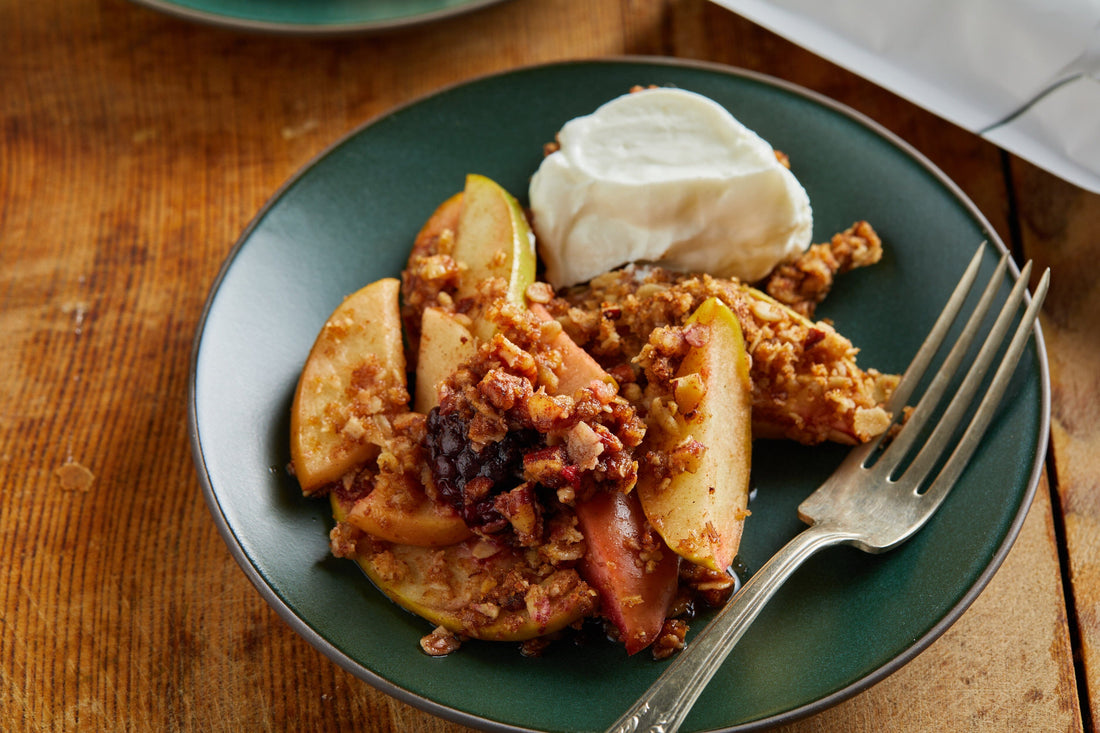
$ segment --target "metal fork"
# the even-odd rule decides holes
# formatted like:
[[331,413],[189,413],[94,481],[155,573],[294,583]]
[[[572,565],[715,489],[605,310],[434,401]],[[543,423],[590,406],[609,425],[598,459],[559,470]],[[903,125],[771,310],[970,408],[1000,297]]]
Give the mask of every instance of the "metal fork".
[[[1049,270],[1044,273],[964,433],[958,438],[958,430],[978,395],[1024,300],[1032,263],[1027,262],[960,385],[954,376],[969,354],[993,304],[1007,268],[1007,254],[1001,260],[951,350],[899,431],[853,449],[835,472],[799,506],[799,517],[810,526],[791,540],[757,571],[632,707],[608,729],[608,733],[643,731],[674,733],[725,658],[782,583],[810,556],[828,546],[847,543],[869,553],[880,553],[898,546],[918,531],[942,503],[978,445],[993,416],[1026,345],[1048,287]],[[978,274],[985,247],[981,245],[939,317],[896,388],[888,407],[895,416],[901,414],[968,298]],[[956,391],[945,409],[939,406],[950,386]]]

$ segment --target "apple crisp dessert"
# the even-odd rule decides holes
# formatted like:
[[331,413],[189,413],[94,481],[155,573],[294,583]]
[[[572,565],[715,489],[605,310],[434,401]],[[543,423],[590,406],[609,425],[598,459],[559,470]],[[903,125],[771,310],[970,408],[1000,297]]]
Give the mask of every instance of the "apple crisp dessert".
[[382,592],[435,627],[420,644],[428,654],[449,654],[466,638],[517,641],[531,655],[564,630],[598,622],[632,654],[648,647],[660,659],[682,648],[692,607],[723,602],[735,585],[727,569],[734,560],[746,516],[752,439],[781,437],[805,443],[866,441],[889,427],[890,418],[882,406],[896,379],[856,365],[856,348],[829,324],[809,319],[837,274],[878,260],[882,243],[864,221],[778,268],[755,288],[736,280],[630,265],[559,292],[536,278],[536,257],[526,214],[509,194],[487,178],[470,175],[465,191],[442,203],[417,236],[401,280],[383,279],[348,297],[326,322],[302,371],[292,410],[292,465],[305,494],[329,497],[336,521],[330,537],[333,554],[355,560]]

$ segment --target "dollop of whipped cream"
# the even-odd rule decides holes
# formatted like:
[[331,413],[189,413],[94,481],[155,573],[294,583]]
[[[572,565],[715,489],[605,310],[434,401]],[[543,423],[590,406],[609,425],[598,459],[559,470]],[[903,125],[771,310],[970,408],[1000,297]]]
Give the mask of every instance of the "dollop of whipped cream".
[[652,88],[626,94],[602,105],[593,114],[570,120],[558,134],[559,149],[545,158],[530,182],[529,199],[547,281],[556,287],[567,287],[632,262],[656,263],[673,269],[697,271],[754,282],[764,277],[779,263],[807,249],[812,233],[812,212],[808,196],[793,174],[778,161],[772,147],[713,100],[693,92],[670,88]]

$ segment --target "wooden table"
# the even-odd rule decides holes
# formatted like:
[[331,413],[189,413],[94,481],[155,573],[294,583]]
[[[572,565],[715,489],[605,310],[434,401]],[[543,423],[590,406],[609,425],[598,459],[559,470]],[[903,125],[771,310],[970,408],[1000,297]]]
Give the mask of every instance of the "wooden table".
[[1022,534],[990,586],[947,634],[890,679],[832,709],[784,728],[791,731],[1072,731],[1093,728],[1100,704],[1100,469],[1096,457],[1100,444],[1100,297],[1094,267],[1100,255],[1100,197],[1080,190],[703,0],[515,0],[448,22],[381,36],[332,39],[276,38],[195,25],[119,0],[0,0],[0,111],[0,602],[0,730],[286,730],[453,731],[461,728],[388,698],[331,663],[288,628],[248,583],[218,535],[195,479],[186,427],[186,396],[191,341],[209,286],[236,237],[281,183],[332,141],[372,116],[443,86],[510,67],[561,59],[649,53],[728,63],[792,80],[857,108],[912,143],[960,185],[1017,253],[1053,267],[1053,285],[1043,319],[1053,384],[1053,430],[1046,470]]

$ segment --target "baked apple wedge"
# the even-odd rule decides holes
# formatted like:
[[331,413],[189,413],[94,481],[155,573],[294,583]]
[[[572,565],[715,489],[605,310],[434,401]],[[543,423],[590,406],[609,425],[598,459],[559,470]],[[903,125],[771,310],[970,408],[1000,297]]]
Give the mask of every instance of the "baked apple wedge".
[[515,198],[497,183],[482,175],[470,174],[466,179],[464,190],[450,197],[436,209],[418,233],[402,276],[403,318],[410,347],[410,361],[417,357],[423,313],[429,307],[465,313],[471,318],[471,330],[479,339],[486,340],[496,332],[496,324],[484,317],[488,308],[503,301],[522,307],[526,304],[525,290],[535,281],[537,264],[534,237],[523,209]]
[[463,541],[473,534],[452,506],[428,497],[419,482],[412,475],[383,473],[376,477],[370,493],[353,501],[346,500],[339,492],[334,492],[333,501],[341,505],[341,511],[347,522],[377,538],[391,542],[426,547],[441,547]]
[[[554,373],[558,381],[555,391],[557,394],[572,395],[578,390],[589,386],[594,382],[614,384],[614,380],[599,364],[594,358],[581,348],[563,331],[559,330],[554,336],[546,339],[547,343],[561,355],[561,363]],[[542,304],[532,303],[529,310],[539,319],[545,323],[555,320]]]
[[579,525],[586,539],[587,549],[580,567],[582,575],[600,594],[602,612],[616,628],[628,654],[632,655],[652,644],[660,633],[671,603],[677,591],[678,575],[678,559],[649,528],[634,493],[601,492],[577,504],[576,509]]
[[[628,654],[632,655],[652,644],[660,633],[671,603],[677,591],[679,561],[649,525],[635,494],[616,491],[602,491],[577,501],[575,508],[579,527],[585,538],[586,550],[579,567],[582,577],[600,594],[602,614],[615,626]],[[596,383],[614,384],[613,378],[562,330],[549,342],[561,354],[561,365],[556,374],[558,378],[557,394],[571,395]],[[542,321],[553,319],[543,306],[534,302],[530,310]]]
[[324,324],[310,352],[296,388],[291,411],[291,457],[296,475],[305,494],[312,494],[378,454],[383,437],[378,434],[377,416],[407,410],[408,401],[401,324],[398,302],[399,280],[388,278],[374,282],[346,298]]
[[464,362],[476,353],[476,342],[470,330],[453,314],[438,308],[431,307],[424,310],[421,322],[414,393],[414,410],[425,415],[439,403],[438,389],[440,384]]
[[738,322],[728,307],[714,297],[703,302],[684,325],[690,345],[672,382],[675,409],[661,410],[662,415],[650,414],[650,451],[658,451],[663,461],[640,471],[637,492],[646,516],[672,550],[687,560],[710,569],[723,571],[732,563],[739,546],[748,501],[751,455],[752,386],[749,380],[749,360]]
[[457,294],[459,298],[475,296],[482,282],[492,278],[502,278],[507,284],[506,298],[513,303],[523,304],[526,288],[535,280],[536,266],[535,240],[523,210],[515,198],[497,183],[482,175],[471,174],[467,176],[452,254],[461,269]]

